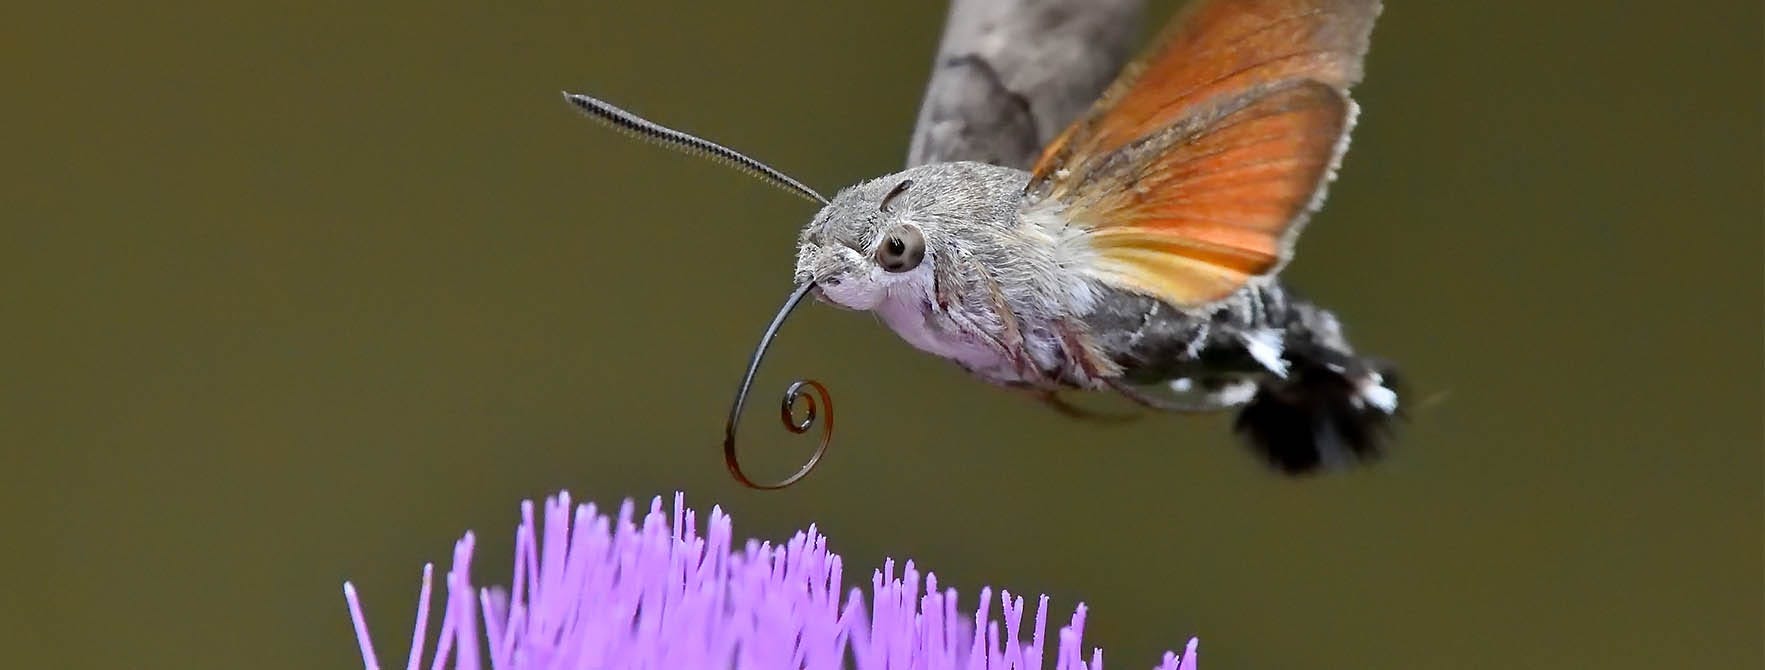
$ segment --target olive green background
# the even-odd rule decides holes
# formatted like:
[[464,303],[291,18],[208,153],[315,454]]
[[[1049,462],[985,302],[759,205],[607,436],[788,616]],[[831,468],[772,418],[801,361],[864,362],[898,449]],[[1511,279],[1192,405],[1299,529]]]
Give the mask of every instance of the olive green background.
[[560,88],[591,91],[658,120],[734,145],[826,190],[899,168],[944,15],[941,2],[342,3],[13,6],[0,13],[5,225],[0,229],[1,527],[0,666],[24,668],[359,668],[340,584],[360,585],[385,654],[401,662],[421,563],[445,560],[460,532],[480,532],[479,583],[506,583],[518,502],[564,489],[603,503],[686,490],[690,504],[726,506],[742,535],[776,539],[816,521],[859,581],[886,556],[916,559],[971,597],[984,584],[1091,606],[1087,642],[1105,647],[1111,667],[1140,668],[1199,634],[1206,668],[1755,668],[1761,665],[1761,342],[1761,13],[1759,3],[1391,3],[1375,33],[1359,131],[1329,205],[1308,230],[1287,277],[1344,318],[1360,348],[1401,361],[1412,385],[1411,420],[1394,457],[1372,469],[1298,482],[1271,475],[1230,439],[1228,418],[1161,417],[1118,428],[1070,422],[912,350],[870,318],[813,306],[785,329],[746,430],[758,469],[782,475],[808,448],[775,426],[772,394],[796,372],[823,378],[839,400],[841,437],[820,472],[787,492],[748,492],[727,479],[717,448],[727,403],[758,332],[787,291],[795,233],[812,208],[726,169],[629,141],[581,119],[559,99]]

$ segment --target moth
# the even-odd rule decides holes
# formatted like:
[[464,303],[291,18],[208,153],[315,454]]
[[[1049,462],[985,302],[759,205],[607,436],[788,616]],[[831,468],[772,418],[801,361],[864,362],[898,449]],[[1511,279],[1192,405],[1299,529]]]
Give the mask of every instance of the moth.
[[[912,347],[953,362],[978,379],[1022,392],[1071,415],[1100,418],[1065,401],[1062,391],[1117,393],[1146,408],[1176,413],[1236,411],[1235,431],[1275,470],[1296,475],[1379,457],[1400,403],[1392,366],[1354,353],[1335,315],[1288,290],[1279,278],[1308,219],[1322,204],[1346,152],[1359,109],[1349,91],[1360,79],[1379,0],[1194,0],[1177,13],[1145,54],[1128,65],[1089,110],[1045,146],[1030,170],[970,161],[928,163],[854,185],[828,199],[793,178],[729,148],[653,123],[590,96],[565,93],[578,110],[627,133],[726,162],[822,206],[798,235],[793,291],[757,346],[726,425],[725,453],[730,472],[745,485],[770,489],[796,482],[816,465],[832,436],[831,397],[818,381],[797,381],[787,391],[780,414],[789,430],[806,433],[820,410],[825,416],[820,448],[794,476],[775,484],[757,484],[744,475],[735,457],[735,427],[756,369],[783,320],[808,296],[837,307],[873,313]],[[793,409],[806,401],[806,415],[796,419]]]

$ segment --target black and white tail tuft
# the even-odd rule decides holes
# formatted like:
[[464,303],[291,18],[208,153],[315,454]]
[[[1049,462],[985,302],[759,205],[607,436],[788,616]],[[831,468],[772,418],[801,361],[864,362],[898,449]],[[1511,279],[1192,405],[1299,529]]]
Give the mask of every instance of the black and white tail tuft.
[[1269,465],[1289,475],[1303,475],[1377,459],[1383,454],[1395,418],[1400,417],[1398,388],[1393,369],[1387,364],[1318,347],[1285,352],[1289,367],[1285,378],[1266,380],[1239,413],[1234,428]]

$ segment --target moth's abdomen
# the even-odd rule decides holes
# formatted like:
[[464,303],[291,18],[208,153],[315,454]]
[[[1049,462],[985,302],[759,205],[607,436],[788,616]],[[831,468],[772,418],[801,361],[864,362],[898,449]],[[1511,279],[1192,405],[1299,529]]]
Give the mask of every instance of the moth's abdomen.
[[1184,312],[1154,298],[1113,289],[1101,291],[1095,307],[1086,319],[1093,340],[1108,357],[1123,369],[1123,380],[1139,385],[1165,384],[1177,380],[1187,380],[1204,384],[1209,378],[1260,373],[1264,368],[1242,345],[1237,334],[1250,325],[1235,317],[1228,308],[1201,315]]
[[1172,393],[1169,408],[1188,411],[1237,410],[1236,431],[1261,459],[1283,473],[1299,474],[1371,460],[1381,454],[1399,403],[1391,366],[1355,355],[1334,316],[1320,307],[1293,297],[1277,284],[1248,288],[1205,313],[1187,313],[1148,297],[1122,292],[1107,293],[1087,320],[1095,342],[1123,369],[1122,380],[1141,388]]

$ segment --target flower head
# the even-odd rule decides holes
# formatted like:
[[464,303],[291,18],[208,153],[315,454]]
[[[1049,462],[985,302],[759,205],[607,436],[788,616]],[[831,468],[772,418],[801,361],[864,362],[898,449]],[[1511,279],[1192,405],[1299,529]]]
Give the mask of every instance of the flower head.
[[[983,588],[973,615],[959,614],[955,589],[941,589],[934,574],[921,574],[910,560],[897,576],[893,559],[873,573],[869,599],[859,587],[843,593],[842,558],[826,549],[826,540],[812,525],[781,546],[751,540],[735,549],[731,519],[713,507],[705,534],[700,536],[696,516],[676,493],[671,517],[658,496],[640,523],[634,521],[635,505],[629,498],[611,519],[592,504],[572,505],[568,492],[546,500],[543,517],[536,520],[532,502],[523,502],[511,588],[474,589],[468,577],[475,537],[469,532],[456,544],[452,568],[446,573],[446,600],[431,669],[477,670],[486,652],[496,670],[547,670],[569,668],[744,669],[1045,669],[1044,636],[1049,598],[1040,597],[1028,640],[1024,640],[1025,599],[1001,591],[1003,626],[990,615],[991,589]],[[1082,603],[1057,634],[1053,665],[1059,670],[1101,670],[1102,650],[1080,651],[1086,610]],[[416,624],[406,668],[417,670],[424,655],[433,568],[425,565]],[[380,668],[354,585],[346,582],[344,590],[367,669]],[[1183,655],[1166,652],[1158,670],[1195,670],[1197,642],[1191,638]]]

